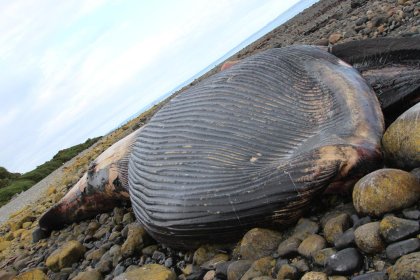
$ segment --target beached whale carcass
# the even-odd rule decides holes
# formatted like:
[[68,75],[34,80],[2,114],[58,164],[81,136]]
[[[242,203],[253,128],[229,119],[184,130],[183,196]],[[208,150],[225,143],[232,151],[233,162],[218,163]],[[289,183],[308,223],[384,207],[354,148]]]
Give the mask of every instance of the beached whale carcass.
[[[357,178],[381,166],[380,140],[383,132],[383,119],[379,103],[371,87],[355,68],[320,48],[311,46],[292,46],[266,51],[248,58],[192,87],[171,100],[145,126],[114,145],[124,153],[109,153],[108,164],[99,169],[101,160],[97,160],[80,184],[42,217],[39,223],[41,228],[48,230],[111,208],[118,199],[128,197],[127,188],[137,218],[154,238],[177,247],[190,247],[200,242],[216,242],[233,240],[250,227],[292,223],[298,218],[314,198],[328,186],[337,185],[350,178]],[[379,70],[377,56],[384,56],[392,52],[396,58],[408,48],[406,43],[389,48],[384,47],[364,56],[362,66]],[[343,50],[343,58],[358,60]],[[404,75],[411,75],[417,69],[408,69]],[[412,93],[407,90],[402,95],[412,97]],[[390,58],[388,67],[393,67],[394,63]],[[381,62],[384,72],[388,66]],[[118,172],[104,172],[115,168]],[[408,37],[409,45],[416,47]],[[66,207],[72,201],[73,208]]]

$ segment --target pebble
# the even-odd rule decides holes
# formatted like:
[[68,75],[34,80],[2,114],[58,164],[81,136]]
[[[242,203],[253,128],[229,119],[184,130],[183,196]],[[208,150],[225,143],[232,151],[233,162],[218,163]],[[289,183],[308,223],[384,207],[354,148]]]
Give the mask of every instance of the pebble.
[[338,249],[341,249],[352,246],[354,243],[355,245],[355,239],[354,230],[355,229],[351,228],[347,230],[337,238],[336,238],[334,243],[334,247]]
[[416,238],[412,238],[410,239],[401,241],[388,245],[386,249],[386,253],[387,257],[391,260],[394,260],[406,254],[416,251],[420,249],[420,239]]
[[326,262],[327,262],[328,258],[337,252],[334,248],[324,248],[326,249],[322,249],[313,253],[312,256],[314,263],[320,266],[325,266]]
[[363,264],[362,255],[354,248],[346,248],[334,254],[328,258],[326,268],[328,273],[331,274],[347,275],[351,274],[356,271],[360,270]]
[[258,259],[262,257],[271,255],[278,247],[280,243],[282,238],[281,234],[275,231],[267,229],[258,228],[254,228],[247,232],[242,239],[239,246],[239,252],[243,259],[247,259],[254,260]]
[[215,247],[213,246],[201,246],[194,252],[193,259],[193,263],[199,266],[209,260],[218,253]]
[[299,245],[300,245],[302,241],[298,238],[294,236],[291,236],[280,243],[277,249],[277,253],[280,257],[284,256],[288,256],[297,253]]
[[152,280],[150,279],[157,280],[176,280],[176,274],[171,270],[161,265],[157,264],[148,264],[141,267],[137,268],[130,269],[130,271],[123,273],[113,279],[118,280]]
[[315,252],[319,250],[323,249],[326,247],[326,243],[325,239],[321,236],[316,234],[311,234],[313,235],[310,235],[302,241],[298,248],[298,253],[308,258]]
[[84,246],[80,242],[73,240],[74,241],[69,241],[53,252],[47,259],[45,263],[48,268],[56,272],[65,267],[68,267],[82,258],[86,250]]
[[342,34],[340,33],[334,33],[330,35],[329,38],[329,43],[331,44],[335,44],[342,39]]
[[334,243],[339,236],[343,234],[345,230],[347,230],[350,226],[350,216],[346,213],[342,213],[328,220],[325,224],[324,229],[323,228],[325,238],[330,244],[334,244]]
[[364,274],[359,275],[351,278],[353,280],[384,280],[388,279],[385,271],[380,271],[382,272],[372,272]]
[[89,271],[81,272],[77,274],[77,276],[72,279],[74,280],[101,280],[103,279],[102,274],[95,270],[91,270]]
[[328,275],[322,272],[306,272],[301,279],[302,280],[328,280]]
[[379,229],[381,235],[385,241],[389,243],[401,240],[416,234],[420,231],[420,226],[418,221],[414,221],[400,218],[393,216],[387,216],[381,220]]
[[297,268],[291,265],[287,264],[283,264],[280,268],[277,274],[277,278],[275,278],[279,280],[290,279],[296,279],[298,274],[298,272]]
[[271,271],[274,267],[276,262],[271,256],[267,256],[254,261],[251,266],[245,273],[241,278],[241,280],[250,280],[256,277],[267,275],[269,275]]
[[217,254],[209,260],[201,265],[200,267],[203,269],[207,270],[211,270],[216,269],[216,266],[221,263],[226,262],[229,260],[229,255],[221,253],[220,253],[218,254]]
[[141,252],[141,250],[144,246],[145,245],[145,241],[147,238],[147,234],[143,227],[139,224],[137,223],[133,223],[128,226],[127,238],[121,248],[121,252],[123,257],[129,257],[136,253]]
[[358,248],[362,251],[366,253],[378,253],[384,250],[385,246],[384,242],[382,240],[379,229],[379,222],[372,222],[361,226],[356,229],[354,233],[355,238],[355,242]]
[[404,209],[403,212],[402,212],[405,218],[413,220],[419,220],[420,218],[420,210],[416,209]]
[[293,232],[292,236],[301,240],[305,239],[308,235],[318,233],[319,229],[319,224],[306,218],[302,218],[298,220],[297,224],[294,229]]
[[49,279],[45,273],[42,270],[38,269],[32,269],[34,270],[30,270],[18,275],[13,279],[20,280],[27,280],[31,279],[38,280],[47,280]]

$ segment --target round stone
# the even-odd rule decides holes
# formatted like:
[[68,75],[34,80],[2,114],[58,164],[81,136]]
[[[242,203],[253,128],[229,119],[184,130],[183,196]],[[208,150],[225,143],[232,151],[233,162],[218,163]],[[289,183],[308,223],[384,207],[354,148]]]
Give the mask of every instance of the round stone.
[[291,236],[280,243],[278,247],[277,252],[280,257],[292,255],[292,254],[297,253],[298,248],[302,241],[299,239],[293,236]]
[[389,259],[394,260],[402,256],[420,249],[420,239],[416,238],[410,238],[412,239],[405,240],[391,244],[386,248],[386,254]]
[[380,233],[383,238],[389,243],[401,240],[414,235],[420,231],[420,226],[418,221],[414,221],[400,218],[393,216],[387,216],[381,220],[380,225]]
[[239,280],[251,266],[252,265],[252,261],[248,260],[240,260],[233,262],[228,266],[227,271],[227,278],[230,279],[235,280]]
[[400,168],[406,170],[410,170],[420,166],[420,103],[417,104],[398,117],[388,128],[385,132],[382,140],[382,144],[385,160],[388,166]]
[[306,272],[301,279],[302,280],[328,280],[328,275],[322,272]]
[[344,231],[348,229],[350,226],[350,217],[347,213],[343,213],[329,219],[325,224],[324,229],[324,234],[325,238],[329,243],[334,244],[337,238],[344,233]]
[[365,253],[377,253],[381,252],[385,248],[385,244],[382,240],[379,230],[379,222],[372,222],[361,226],[356,229],[354,233],[356,246]]
[[387,270],[389,276],[389,280],[397,280],[401,279],[408,280],[415,280],[420,279],[420,252],[416,252],[400,257],[394,265]]
[[335,240],[334,245],[337,249],[342,249],[348,247],[349,247],[355,243],[354,230],[355,229],[351,228],[347,230]]
[[354,248],[348,248],[337,252],[328,258],[327,263],[327,271],[331,274],[348,275],[354,272],[359,270],[363,265],[363,261],[361,256],[359,252]]
[[242,239],[239,249],[242,258],[246,259],[255,260],[267,256],[271,255],[278,247],[280,243],[282,238],[281,234],[275,231],[267,229],[258,228],[254,228],[247,232]]
[[420,184],[415,176],[405,171],[394,169],[380,169],[369,174],[360,179],[356,184],[353,190],[353,203],[356,210],[359,214],[378,216],[380,216],[388,212],[408,207],[415,203],[420,197]]
[[312,254],[317,251],[325,248],[326,247],[326,243],[325,239],[321,236],[316,234],[312,234],[303,240],[298,249],[299,254],[300,254],[306,257],[311,257]]

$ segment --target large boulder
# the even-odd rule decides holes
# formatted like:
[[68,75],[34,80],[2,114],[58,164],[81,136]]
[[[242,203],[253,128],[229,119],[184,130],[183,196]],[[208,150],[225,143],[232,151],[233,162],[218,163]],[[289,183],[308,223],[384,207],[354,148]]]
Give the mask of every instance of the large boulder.
[[47,267],[51,270],[56,272],[63,268],[67,267],[71,267],[72,264],[80,260],[84,255],[86,249],[80,242],[75,240],[71,240],[66,243],[52,253],[47,259],[45,263]]
[[420,166],[420,103],[418,103],[400,116],[391,124],[384,134],[382,141],[382,145],[385,158],[387,165],[393,167],[397,167],[406,170],[410,170]]
[[369,174],[360,179],[356,184],[353,190],[353,203],[356,210],[359,214],[366,215],[380,216],[388,212],[408,207],[415,203],[420,197],[420,184],[414,175],[406,171],[395,169],[380,169]]

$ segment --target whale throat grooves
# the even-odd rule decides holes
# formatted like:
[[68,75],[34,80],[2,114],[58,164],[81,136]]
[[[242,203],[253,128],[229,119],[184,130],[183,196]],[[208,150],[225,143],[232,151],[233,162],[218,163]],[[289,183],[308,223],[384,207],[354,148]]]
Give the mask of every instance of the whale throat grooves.
[[[155,115],[136,137],[128,168],[130,197],[136,217],[153,237],[174,247],[190,247],[199,242],[216,242],[233,240],[250,227],[292,223],[299,218],[314,196],[322,191],[329,184],[357,168],[358,156],[361,150],[364,157],[375,159],[383,127],[379,104],[372,90],[354,69],[334,56],[314,47],[306,46],[296,46],[269,50],[250,57],[190,88],[174,98],[159,111]],[[335,80],[327,75],[336,75],[339,80]]]

